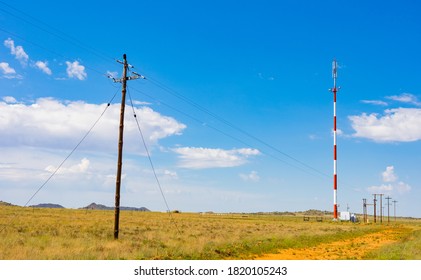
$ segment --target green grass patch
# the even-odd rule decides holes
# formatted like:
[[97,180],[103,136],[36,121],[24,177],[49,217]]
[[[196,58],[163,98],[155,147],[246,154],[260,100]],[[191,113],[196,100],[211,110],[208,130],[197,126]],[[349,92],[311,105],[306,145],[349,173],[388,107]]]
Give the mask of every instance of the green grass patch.
[[421,260],[421,229],[416,229],[415,231],[409,232],[400,236],[400,240],[398,242],[385,246],[366,255],[365,259],[391,260]]

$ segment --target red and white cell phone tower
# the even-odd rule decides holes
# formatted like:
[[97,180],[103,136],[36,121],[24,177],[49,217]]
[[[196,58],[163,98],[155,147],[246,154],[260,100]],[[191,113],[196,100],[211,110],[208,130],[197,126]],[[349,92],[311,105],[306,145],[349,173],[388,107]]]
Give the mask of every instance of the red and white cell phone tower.
[[337,188],[337,125],[336,108],[337,92],[340,88],[341,87],[337,88],[336,82],[337,76],[337,63],[335,58],[332,63],[332,74],[334,85],[332,89],[329,90],[334,93],[333,94],[333,100],[334,98],[333,107],[333,140],[334,144],[333,155],[334,158],[333,163],[333,187],[334,193],[333,202],[334,206],[333,211],[333,217],[335,220],[338,219]]

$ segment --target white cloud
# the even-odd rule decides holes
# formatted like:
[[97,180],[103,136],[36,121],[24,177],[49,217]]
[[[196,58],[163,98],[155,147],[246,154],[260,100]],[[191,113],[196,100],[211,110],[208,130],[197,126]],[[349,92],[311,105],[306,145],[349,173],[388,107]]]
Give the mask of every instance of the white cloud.
[[369,192],[374,194],[374,193],[378,194],[379,193],[387,194],[391,194],[393,190],[393,186],[390,184],[383,184],[379,186],[372,186],[367,189]]
[[366,138],[380,142],[408,142],[421,140],[421,109],[413,108],[398,108],[396,109],[391,109],[385,110],[383,115],[381,115],[374,113],[368,115],[364,113],[358,116],[349,116],[349,120],[351,121],[351,125],[356,132],[352,136]]
[[[83,158],[80,163],[74,165],[69,167],[61,167],[57,172],[57,174],[71,174],[86,173],[89,167],[90,163],[90,162],[87,158]],[[45,170],[51,173],[52,173],[57,170],[57,167],[50,165],[46,167]]]
[[383,182],[395,182],[398,178],[394,172],[394,166],[387,166],[385,171],[383,172],[382,173],[382,178]]
[[[343,136],[344,134],[342,130],[338,128],[337,127],[336,132],[337,136]],[[331,135],[333,135],[334,131],[333,127],[331,130]]]
[[3,74],[7,75],[11,74],[15,74],[17,72],[11,67],[10,67],[9,63],[4,62],[0,62],[0,69],[3,73]]
[[0,72],[2,72],[3,76],[1,77],[8,79],[22,79],[22,75],[16,74],[15,68],[14,70],[12,67],[10,67],[9,63],[5,62],[0,62]]
[[243,181],[248,182],[258,182],[260,179],[260,177],[256,171],[252,171],[248,174],[242,174],[244,173],[239,174],[240,177]]
[[66,71],[69,78],[75,78],[81,80],[85,80],[87,77],[87,73],[85,72],[85,68],[82,64],[81,66],[78,61],[71,62],[67,61],[66,62],[67,67]]
[[163,174],[166,177],[164,178],[174,179],[178,179],[178,175],[177,172],[169,170],[165,170],[164,169]]
[[411,186],[408,184],[401,181],[398,182],[398,177],[394,170],[394,166],[387,166],[385,172],[384,170],[381,174],[383,183],[379,186],[371,186],[366,189],[371,193],[379,193],[388,194],[397,193],[401,194],[409,192],[411,190]]
[[118,76],[118,72],[114,71],[107,71],[107,76],[110,78],[117,78]]
[[397,192],[401,194],[409,192],[411,190],[411,186],[403,182],[398,182],[397,186],[396,184],[395,186],[395,190],[396,188]]
[[179,166],[184,168],[199,169],[212,168],[216,168],[233,167],[242,165],[246,163],[248,157],[258,155],[261,153],[257,150],[248,148],[227,150],[220,149],[216,149],[197,147],[183,147],[174,149],[172,150],[178,154],[180,159]]
[[[64,102],[50,98],[41,98],[30,104],[13,104],[0,102],[0,142],[0,146],[23,146],[65,149],[73,148],[98,118],[108,104],[91,104],[79,101],[70,101]],[[160,139],[181,133],[186,126],[172,118],[164,116],[146,107],[136,109],[143,133],[148,145],[155,145]],[[81,148],[97,151],[104,150],[115,150],[119,120],[120,104],[111,104],[100,121],[83,144]],[[138,129],[132,114],[126,114],[125,127],[125,148],[126,152],[144,153],[143,147],[141,143]]]
[[135,100],[133,100],[133,104],[136,105],[150,105],[153,103],[141,101]]
[[379,100],[361,100],[362,103],[376,105],[383,106],[387,106],[388,104],[389,103]]
[[391,100],[400,102],[405,103],[414,104],[412,105],[420,106],[421,104],[421,102],[419,102],[417,97],[414,95],[410,93],[403,93],[399,95],[396,95],[385,97]]
[[29,57],[24,50],[22,46],[15,46],[15,45],[14,41],[10,38],[8,38],[8,39],[4,41],[4,45],[8,48],[10,49],[12,55],[14,55],[17,60],[23,65],[26,65],[29,59]]
[[37,61],[35,64],[35,66],[43,72],[48,75],[51,75],[52,73],[51,69],[48,67],[48,63],[47,62]]
[[17,101],[14,97],[10,96],[5,96],[2,98],[4,102],[9,103],[17,103]]

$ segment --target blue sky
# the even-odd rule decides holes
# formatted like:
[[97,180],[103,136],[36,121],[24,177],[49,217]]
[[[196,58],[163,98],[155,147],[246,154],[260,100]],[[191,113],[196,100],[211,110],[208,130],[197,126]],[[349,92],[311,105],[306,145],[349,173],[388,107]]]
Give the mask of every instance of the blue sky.
[[[106,75],[121,76],[123,66],[115,61],[126,54],[135,71],[145,76],[146,80],[129,81],[128,86],[165,197],[171,209],[186,211],[245,212],[268,211],[333,210],[333,146],[332,131],[333,98],[328,89],[332,87],[331,64],[335,57],[339,63],[338,82],[341,88],[338,94],[338,209],[362,212],[362,198],[372,199],[372,193],[383,193],[397,200],[397,214],[420,217],[421,176],[419,172],[421,136],[420,32],[419,3],[415,1],[340,1],[268,1],[240,3],[236,1],[138,1],[121,6],[113,1],[73,1],[69,3],[45,1],[0,1],[0,151],[0,200],[23,205],[59,165],[99,117],[112,97],[117,94],[94,130],[29,204],[51,202],[70,207],[81,207],[93,202],[114,205],[118,120],[121,85],[112,82]],[[126,109],[126,131],[121,204],[165,211],[166,207],[152,172],[129,103]]]

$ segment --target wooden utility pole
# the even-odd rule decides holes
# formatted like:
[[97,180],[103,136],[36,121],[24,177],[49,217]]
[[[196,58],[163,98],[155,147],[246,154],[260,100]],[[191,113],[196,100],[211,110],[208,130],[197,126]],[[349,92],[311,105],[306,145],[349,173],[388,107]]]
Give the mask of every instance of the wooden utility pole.
[[399,202],[395,200],[391,202],[395,203],[394,204],[394,220],[396,223],[396,203]]
[[127,73],[128,64],[126,57],[126,53],[123,56],[123,72],[121,80],[122,86],[122,94],[120,116],[119,134],[118,147],[118,154],[117,169],[116,182],[115,205],[115,211],[114,234],[114,239],[118,239],[119,233],[119,225],[120,203],[120,192],[121,184],[122,162],[123,143],[124,121],[125,105],[126,95]]
[[380,223],[382,223],[383,213],[383,205],[382,207],[383,194],[378,194],[380,197],[380,210],[379,208],[380,212],[379,210],[380,214]]
[[390,201],[388,200],[393,199],[389,196],[385,198],[388,202],[387,205],[388,219],[388,225],[390,222],[390,210],[389,212]]
[[373,200],[374,210],[374,223],[376,223],[376,205],[377,199],[376,198],[377,194],[373,194],[374,198]]
[[116,182],[115,205],[115,211],[114,234],[114,239],[118,239],[119,233],[119,227],[120,205],[120,195],[121,181],[123,149],[123,142],[124,122],[124,118],[126,98],[126,90],[127,80],[131,80],[140,78],[145,79],[143,76],[136,73],[132,71],[134,76],[127,77],[127,72],[129,67],[134,68],[127,63],[126,53],[123,56],[123,61],[116,61],[119,63],[123,64],[123,73],[121,79],[117,79],[110,77],[116,82],[122,82],[122,94],[120,116],[119,134],[118,147],[118,154],[117,169]]
[[367,202],[365,198],[363,200],[363,219],[364,223],[365,223],[369,222],[366,220],[368,220],[367,211]]

